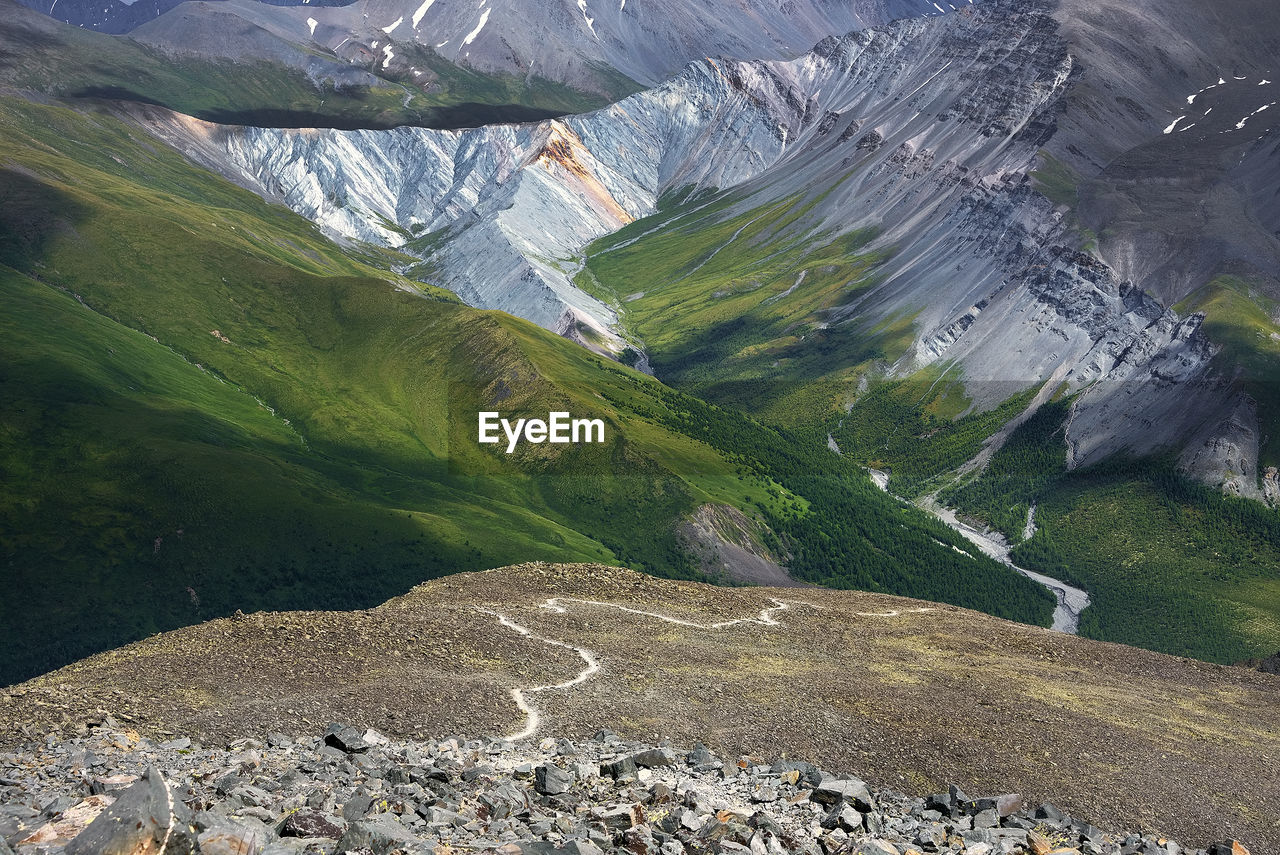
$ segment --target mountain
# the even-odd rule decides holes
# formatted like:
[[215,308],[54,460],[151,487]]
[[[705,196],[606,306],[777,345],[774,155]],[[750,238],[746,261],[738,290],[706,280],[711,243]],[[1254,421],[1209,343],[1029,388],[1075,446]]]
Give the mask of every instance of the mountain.
[[194,0],[180,4],[167,0],[92,2],[88,0],[24,0],[24,4],[64,21],[112,33],[130,33],[134,38],[180,52],[210,53],[223,56],[256,53],[240,39],[247,33],[332,52],[353,61],[363,58],[385,60],[384,68],[405,52],[430,51],[458,65],[486,73],[544,78],[582,90],[608,94],[615,92],[619,81],[632,80],[648,86],[659,82],[695,59],[718,55],[781,58],[801,54],[822,38],[903,18],[941,14],[957,5],[926,0],[807,0],[732,2],[721,0],[693,5],[675,2],[599,2],[560,0],[532,5],[508,0],[400,0],[356,0],[352,2],[262,2],[255,0]]
[[[590,109],[606,102],[602,96],[583,93],[541,78],[491,75],[463,69],[431,52],[414,53],[414,67],[398,63],[388,69],[370,57],[341,57],[305,44],[293,44],[231,14],[206,20],[208,30],[192,22],[189,47],[141,41],[67,26],[9,0],[0,0],[6,24],[0,31],[0,81],[10,88],[72,102],[109,100],[161,105],[195,116],[225,122],[300,127],[384,128],[407,124],[453,128],[502,121],[530,120]],[[214,3],[214,10],[230,9],[225,4]]]
[[[319,223],[333,236],[394,247],[421,260],[406,270],[477,305],[508,311],[646,370],[684,391],[798,430],[821,427],[846,457],[892,472],[891,488],[902,496],[943,498],[1022,547],[1018,559],[1100,593],[1082,632],[1230,662],[1277,631],[1280,547],[1273,513],[1199,491],[1193,482],[1269,505],[1280,495],[1276,438],[1276,253],[1269,171],[1277,161],[1270,61],[1280,23],[1266,5],[1053,4],[1007,0],[829,38],[796,60],[701,60],[661,85],[587,115],[453,133],[411,129],[383,133],[212,127],[153,112],[141,121],[200,162]],[[1179,47],[1146,57],[1129,49],[1152,29]],[[1203,123],[1183,115],[1198,102]],[[1134,573],[1134,553],[1151,557]]]
[[[741,565],[809,583],[856,585],[951,601],[1047,626],[1053,601],[1046,591],[990,559],[946,526],[878,491],[856,465],[833,460],[820,436],[792,434],[698,400],[510,315],[467,307],[451,294],[395,273],[412,259],[367,245],[337,246],[306,221],[203,170],[106,108],[70,107],[0,96],[0,145],[7,157],[0,194],[0,284],[6,309],[1,320],[0,578],[10,594],[0,601],[0,682],[11,682],[158,631],[241,610],[371,606],[433,575],[530,559],[609,560],[669,576],[734,579]],[[604,422],[602,442],[575,445],[521,444],[511,451],[477,442],[481,410],[527,417],[559,411]]]
[[[534,126],[483,128],[468,134],[293,134],[263,128],[215,134],[225,152],[203,151],[211,164],[341,235],[401,248],[422,234],[426,272],[477,305],[503,308],[563,334],[584,323],[620,351],[627,333],[657,361],[684,363],[721,324],[748,323],[750,347],[773,354],[767,321],[789,314],[773,342],[785,342],[802,324],[826,338],[856,325],[872,330],[909,320],[914,339],[888,372],[899,377],[933,365],[955,365],[981,410],[1032,384],[1080,392],[1068,441],[1072,467],[1095,462],[1120,450],[1143,454],[1172,446],[1186,448],[1185,465],[1208,479],[1227,480],[1236,492],[1261,498],[1269,483],[1259,479],[1257,450],[1237,446],[1237,422],[1250,420],[1241,390],[1210,363],[1221,346],[1202,331],[1205,317],[1172,307],[1250,259],[1226,247],[1197,266],[1174,260],[1189,281],[1170,289],[1127,278],[1120,247],[1082,253],[1091,225],[1114,235],[1110,221],[1087,199],[1082,221],[1037,190],[1092,161],[1121,173],[1113,148],[1175,145],[1192,149],[1187,162],[1206,160],[1210,141],[1222,160],[1243,158],[1273,129],[1263,76],[1197,138],[1166,134],[1153,118],[1142,131],[1108,113],[1086,124],[1076,117],[1095,83],[1053,15],[1036,3],[1007,2],[830,40],[800,59],[787,62],[702,61],[668,83],[593,114]],[[809,247],[851,239],[874,273],[831,286],[797,283]],[[728,248],[743,269],[766,256],[774,266],[750,296],[726,301]],[[658,217],[620,233],[679,193],[730,190],[718,203]],[[697,358],[733,381],[769,375],[761,365],[723,365],[736,354],[720,345]],[[1264,300],[1276,236],[1243,234],[1237,243],[1249,247]],[[689,241],[691,258],[663,265],[676,234],[697,230],[707,247]],[[586,253],[594,289],[573,280],[588,242],[618,232]],[[1225,118],[1255,107],[1247,136]],[[1144,214],[1141,228],[1165,236],[1176,233]],[[1085,138],[1107,140],[1090,152],[1076,144]],[[718,229],[738,244],[710,245]],[[1101,132],[1114,124],[1134,138]],[[439,175],[424,174],[423,164],[439,164]],[[1142,187],[1168,181],[1127,179]]]
[[[875,786],[924,796],[957,782],[970,794],[1021,793],[1027,805],[1051,799],[1066,812],[1105,828],[1157,829],[1191,847],[1234,836],[1255,852],[1273,851],[1279,841],[1270,808],[1280,794],[1272,758],[1278,749],[1274,715],[1280,684],[1275,676],[1080,639],[949,607],[867,593],[786,589],[733,589],[662,580],[603,565],[525,565],[434,580],[377,608],[358,612],[260,613],[207,623],[138,642],[9,689],[0,701],[0,744],[10,747],[51,732],[71,738],[80,724],[107,716],[154,739],[173,733],[211,746],[268,732],[315,735],[333,720],[408,738],[457,733],[483,737],[534,729],[527,745],[547,735],[584,743],[603,727],[631,740],[691,745],[700,740],[719,757],[805,758],[827,769],[853,771]],[[520,700],[538,716],[522,711],[510,692],[523,687]]]
[[[980,573],[950,575],[975,549],[918,513],[900,536],[895,499],[872,491],[859,468],[886,471],[890,492],[934,509],[947,505],[1012,548],[1009,560],[1089,592],[1081,633],[1227,663],[1270,652],[1280,625],[1280,527],[1272,507],[1276,484],[1274,234],[1268,231],[1273,110],[1267,66],[1279,23],[1265,6],[1079,4],[1002,0],[826,37],[793,58],[700,58],[666,81],[593,112],[465,129],[477,110],[582,99],[572,62],[520,78],[480,48],[462,64],[414,40],[453,5],[428,5],[419,21],[377,23],[397,8],[359,4],[313,11],[233,1],[178,6],[123,39],[63,26],[27,10],[7,40],[9,85],[69,104],[92,127],[111,126],[105,146],[125,164],[149,163],[157,139],[270,202],[285,202],[343,248],[281,236],[272,261],[314,273],[308,252],[354,260],[360,275],[532,321],[554,336],[495,320],[510,343],[446,353],[438,344],[419,357],[478,403],[500,401],[506,386],[477,381],[469,359],[489,348],[531,361],[553,391],[570,382],[570,401],[607,400],[621,425],[641,427],[650,515],[638,508],[614,531],[603,508],[626,504],[624,459],[570,499],[464,484],[580,534],[620,560],[683,576],[720,565],[686,537],[717,518],[729,543],[745,512],[767,575],[784,563],[794,579],[937,598],[1041,623],[1044,594],[982,558]],[[149,270],[111,242],[116,201],[97,197],[104,230],[78,254],[75,284],[52,280],[133,329],[167,328],[161,339],[266,401],[280,397],[276,328],[293,330],[289,391],[302,397],[290,422],[321,409],[332,375],[376,394],[389,419],[320,421],[343,454],[385,441],[404,457],[384,466],[403,475],[413,470],[414,428],[377,441],[391,423],[413,424],[411,399],[370,383],[370,365],[390,358],[370,349],[334,368],[309,352],[314,336],[286,305],[271,305],[234,330],[206,292],[208,269],[153,248]],[[12,138],[37,183],[92,187],[77,118],[63,140],[32,129],[47,121],[26,113]],[[791,4],[761,56],[791,56],[794,40],[868,10]],[[559,18],[542,40],[569,39],[559,56],[620,47],[612,28],[642,12],[623,8],[618,19]],[[669,71],[679,51],[612,53],[592,67],[626,88]],[[204,214],[199,194],[184,192],[140,207],[158,222]],[[22,238],[17,269],[30,275],[72,245]],[[139,566],[134,537],[96,541],[88,553]],[[251,367],[215,345],[209,331],[262,342]],[[1151,26],[1180,46],[1149,59],[1128,49]],[[112,290],[89,274],[91,251],[117,264],[123,286]],[[703,47],[733,48],[723,29],[690,26]],[[60,221],[64,195],[38,192],[40,216]],[[1166,261],[1176,245],[1196,248],[1172,282]],[[692,471],[667,445],[705,444]],[[456,538],[473,553],[492,541],[481,526]],[[379,321],[402,331],[428,322],[410,315]],[[213,180],[184,161],[184,187]],[[345,476],[367,484],[362,450]],[[263,297],[245,276],[237,302]],[[1182,112],[1198,103],[1209,113],[1193,125]],[[42,166],[49,147],[59,153],[60,173]],[[657,376],[651,386],[609,359]],[[728,28],[741,36],[775,13]],[[492,7],[495,34],[511,20]],[[1223,55],[1240,67],[1214,72]]]

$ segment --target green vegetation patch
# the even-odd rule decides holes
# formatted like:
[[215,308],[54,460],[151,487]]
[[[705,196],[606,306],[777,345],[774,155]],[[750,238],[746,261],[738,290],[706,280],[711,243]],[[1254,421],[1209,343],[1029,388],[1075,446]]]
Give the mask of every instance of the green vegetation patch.
[[854,322],[831,325],[831,311],[874,283],[874,271],[887,254],[866,249],[877,233],[875,229],[815,235],[804,226],[805,218],[833,187],[817,195],[802,193],[736,214],[740,201],[730,194],[709,197],[686,193],[672,194],[665,209],[589,246],[586,267],[577,279],[581,287],[618,308],[627,330],[643,342],[656,375],[680,388],[722,404],[736,406],[791,426],[816,423],[833,409],[841,388],[849,385],[870,362],[897,357],[910,341],[909,319],[873,330]]
[[1176,473],[1170,460],[1117,460],[1072,473],[1066,472],[1063,427],[1069,411],[1069,400],[1049,401],[1014,431],[978,478],[943,491],[943,501],[1003,532],[1014,543],[1021,542],[1029,507],[1035,503],[1035,533],[1013,551],[1013,559],[1022,566],[1069,582],[1089,592],[1092,604],[1081,617],[1081,635],[1209,661],[1234,662],[1273,651],[1280,628],[1280,515],[1256,502],[1228,497]]
[[1183,656],[1227,663],[1273,653],[1280,633],[1280,515],[1256,502],[1227,496],[1184,478],[1163,461],[1116,461],[1069,475],[1039,497],[1036,536],[1015,549],[1013,557],[1020,565],[1075,583],[1089,592],[1093,604],[1083,613],[1079,632],[1086,637],[1119,642]]
[[1174,307],[1181,314],[1203,312],[1206,317],[1203,329],[1210,339],[1222,349],[1215,359],[1224,372],[1235,375],[1236,381],[1257,402],[1260,427],[1259,462],[1261,466],[1280,466],[1280,321],[1280,306],[1238,277],[1222,275]]
[[837,421],[830,432],[846,455],[867,466],[891,471],[891,489],[900,495],[913,497],[943,485],[948,473],[977,455],[986,440],[1027,407],[1036,392],[1010,383],[1005,400],[997,407],[981,412],[969,412],[972,404],[965,393],[962,376],[954,366],[933,365],[905,379],[876,383],[855,401],[847,414]]
[[1070,405],[1069,399],[1047,402],[1013,432],[980,475],[964,484],[946,488],[939,495],[943,503],[963,510],[1004,534],[1012,544],[1021,540],[1031,508],[1042,494],[1062,479],[1066,468],[1066,447],[1064,425]]
[[1080,176],[1068,165],[1043,149],[1039,153],[1041,167],[1031,173],[1035,188],[1057,205],[1064,205],[1074,209],[1079,201]]

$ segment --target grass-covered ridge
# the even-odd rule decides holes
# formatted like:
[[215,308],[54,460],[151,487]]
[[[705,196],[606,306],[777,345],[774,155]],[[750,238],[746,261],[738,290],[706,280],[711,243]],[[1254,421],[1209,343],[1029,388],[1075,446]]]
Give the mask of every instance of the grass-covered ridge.
[[870,330],[853,322],[831,326],[829,312],[871,285],[884,252],[867,249],[876,230],[814,234],[804,227],[805,218],[832,188],[816,193],[801,193],[738,213],[743,201],[731,193],[670,199],[660,211],[592,244],[586,251],[587,265],[576,281],[586,290],[618,307],[627,331],[642,341],[657,376],[687,391],[791,426],[813,425],[833,410],[843,388],[853,385],[869,363],[898,357],[911,340],[909,316]]
[[[1070,399],[1047,402],[1013,433],[980,474],[941,492],[943,501],[1001,531],[1015,547],[1012,558],[1020,565],[1072,583],[1089,591],[1092,604],[1081,616],[1081,635],[1217,662],[1235,662],[1271,651],[1280,632],[1280,515],[1259,503],[1226,496],[1176,473],[1171,460],[1115,460],[1080,471],[1067,472],[1063,425],[1069,414]],[[1033,537],[1023,541],[1026,520],[1035,506]]]
[[[189,164],[138,129],[107,115],[0,98],[0,146],[7,160],[0,190],[0,399],[0,582],[10,594],[0,601],[0,683],[148,634],[238,610],[369,606],[437,574],[537,559],[608,561],[672,577],[698,572],[675,539],[676,524],[704,502],[735,505],[766,521],[795,557],[792,571],[804,578],[932,597],[1038,623],[1048,618],[1048,600],[1031,585],[1010,598],[1011,573],[971,553],[944,527],[874,491],[863,474],[825,449],[825,437],[786,434],[678,392],[509,315],[479,311],[388,271],[397,260],[369,248],[344,252],[300,218]],[[510,457],[474,442],[475,412],[491,408],[530,415],[561,409],[607,421],[607,444],[576,447],[527,446]]]

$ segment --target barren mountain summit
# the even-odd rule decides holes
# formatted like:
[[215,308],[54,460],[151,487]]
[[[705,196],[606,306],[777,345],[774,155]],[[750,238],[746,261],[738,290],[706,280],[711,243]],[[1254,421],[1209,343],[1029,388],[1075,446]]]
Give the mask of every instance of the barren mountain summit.
[[720,588],[651,578],[631,571],[597,565],[527,564],[435,580],[369,611],[259,613],[178,630],[91,658],[8,690],[0,706],[0,731],[12,745],[56,728],[68,733],[105,712],[149,735],[225,739],[271,730],[302,734],[335,719],[419,738],[456,733],[584,738],[604,726],[631,738],[706,744],[717,752],[795,757],[857,772],[877,784],[924,794],[956,780],[988,792],[1022,792],[1028,799],[1052,798],[1096,822],[1163,830],[1193,841],[1233,836],[1280,846],[1269,807],[1280,802],[1280,737],[1274,721],[1280,682],[1273,676],[1075,638],[953,607],[873,594],[809,589]]

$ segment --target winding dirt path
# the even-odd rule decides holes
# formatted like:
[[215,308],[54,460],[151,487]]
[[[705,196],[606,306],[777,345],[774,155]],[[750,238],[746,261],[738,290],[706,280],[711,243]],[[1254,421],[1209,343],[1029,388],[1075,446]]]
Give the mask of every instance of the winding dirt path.
[[580,656],[586,664],[583,670],[573,678],[561,683],[529,687],[517,687],[510,690],[509,694],[519,710],[526,715],[526,724],[522,730],[504,737],[505,741],[515,742],[531,736],[537,731],[540,725],[540,712],[528,703],[525,696],[549,690],[564,690],[585,682],[600,670],[600,664],[594,653],[588,649],[575,646],[562,641],[541,636],[524,626],[513,621],[495,610],[477,606],[477,610],[496,617],[501,625],[510,629],[521,635],[546,644],[572,650]]
[[[496,618],[500,625],[530,639],[575,652],[585,663],[584,668],[572,679],[554,684],[512,688],[509,693],[516,706],[526,717],[524,728],[502,738],[506,741],[516,742],[533,736],[539,729],[541,722],[540,712],[529,700],[529,696],[551,690],[565,690],[584,683],[601,670],[601,664],[595,653],[587,648],[576,646],[564,641],[540,635],[491,608],[475,606],[475,610]],[[551,597],[540,603],[538,607],[560,614],[568,613],[565,604],[574,603],[612,609],[677,625],[705,631],[717,631],[740,625],[782,626],[781,622],[774,617],[774,613],[790,610],[793,604],[821,611],[823,607],[803,601],[785,601],[770,597],[773,605],[762,609],[757,616],[733,619],[705,624],[615,603],[570,597]],[[853,612],[855,616],[888,618],[933,611],[932,607],[880,612]]]

